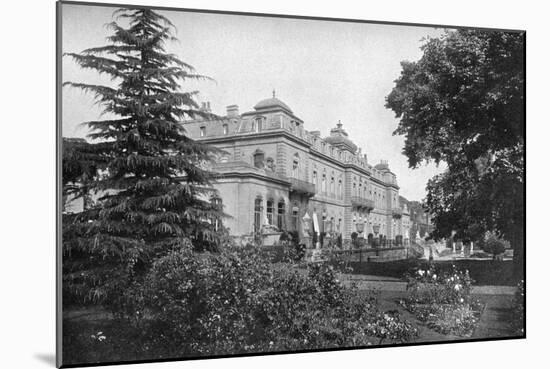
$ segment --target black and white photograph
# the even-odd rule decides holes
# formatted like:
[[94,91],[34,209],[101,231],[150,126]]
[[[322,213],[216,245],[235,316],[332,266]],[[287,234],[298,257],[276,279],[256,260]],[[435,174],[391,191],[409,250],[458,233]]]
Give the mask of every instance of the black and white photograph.
[[398,23],[353,19],[172,8],[154,6],[83,3],[62,1],[57,3],[57,194],[58,237],[57,252],[57,365],[65,367],[296,353],[451,343],[464,345],[479,341],[526,338],[526,174],[526,61],[526,30]]

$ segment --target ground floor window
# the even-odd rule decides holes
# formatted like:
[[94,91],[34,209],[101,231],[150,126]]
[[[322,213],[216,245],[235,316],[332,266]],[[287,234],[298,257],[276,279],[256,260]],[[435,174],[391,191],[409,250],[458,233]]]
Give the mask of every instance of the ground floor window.
[[[222,206],[222,199],[216,196],[211,198],[211,202],[214,207],[218,210],[220,211],[223,209]],[[215,231],[216,231],[220,230],[221,226],[221,218],[216,216],[211,219],[211,222],[214,226]]]
[[268,200],[267,203],[267,221],[269,225],[273,225],[274,211],[274,204],[273,200]]
[[254,232],[258,233],[260,231],[261,223],[262,203],[262,199],[260,198],[256,198],[254,205]]
[[293,230],[297,231],[298,229],[298,210],[297,208],[293,208],[292,215],[292,226]]
[[277,219],[277,227],[280,229],[278,230],[282,230],[285,228],[284,225],[285,204],[283,201],[282,201],[281,200],[278,204]]

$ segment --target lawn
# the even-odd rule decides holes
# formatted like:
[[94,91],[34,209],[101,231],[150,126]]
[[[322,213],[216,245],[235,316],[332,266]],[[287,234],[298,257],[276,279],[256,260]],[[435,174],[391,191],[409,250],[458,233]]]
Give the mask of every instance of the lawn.
[[[462,270],[468,269],[471,278],[475,281],[474,285],[501,285],[514,286],[520,281],[513,277],[513,262],[508,260],[504,261],[482,260],[475,260],[467,259],[465,260],[443,261],[437,261],[433,262],[437,269],[446,272],[451,271],[453,265],[455,265]],[[416,259],[403,260],[382,262],[350,262],[349,265],[352,269],[352,274],[369,275],[398,278],[402,278],[406,272],[419,267],[427,268],[429,261]]]

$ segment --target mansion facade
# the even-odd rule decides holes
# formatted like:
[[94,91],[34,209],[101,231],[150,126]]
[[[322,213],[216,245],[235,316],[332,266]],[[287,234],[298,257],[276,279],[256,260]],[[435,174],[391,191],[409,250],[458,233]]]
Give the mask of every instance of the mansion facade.
[[[274,92],[272,97],[258,102],[251,111],[240,113],[237,105],[228,106],[225,116],[218,116],[214,119],[197,119],[183,123],[187,135],[197,141],[217,147],[222,152],[211,169],[218,174],[214,185],[223,204],[225,213],[231,216],[223,222],[232,236],[241,237],[258,234],[265,226],[282,231],[298,231],[300,237],[329,234],[340,235],[346,245],[356,234],[372,243],[387,245],[402,245],[408,242],[410,231],[410,220],[407,204],[400,200],[399,189],[396,176],[390,169],[387,160],[375,165],[368,164],[367,157],[350,138],[339,121],[327,137],[322,137],[320,131],[309,131],[305,129],[304,121],[294,114],[290,107],[276,97]],[[203,104],[203,110],[210,111],[209,104]]]

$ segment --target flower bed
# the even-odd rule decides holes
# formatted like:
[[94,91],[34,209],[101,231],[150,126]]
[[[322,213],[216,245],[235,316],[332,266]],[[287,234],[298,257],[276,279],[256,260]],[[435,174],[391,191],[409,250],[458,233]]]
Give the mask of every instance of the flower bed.
[[427,269],[419,269],[412,274],[406,276],[408,296],[398,302],[421,321],[425,322],[428,327],[442,334],[452,334],[463,337],[470,337],[478,324],[484,305],[471,297],[471,286],[473,282],[467,270],[463,272],[453,266],[452,271],[440,273],[432,266]]

